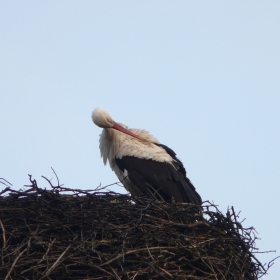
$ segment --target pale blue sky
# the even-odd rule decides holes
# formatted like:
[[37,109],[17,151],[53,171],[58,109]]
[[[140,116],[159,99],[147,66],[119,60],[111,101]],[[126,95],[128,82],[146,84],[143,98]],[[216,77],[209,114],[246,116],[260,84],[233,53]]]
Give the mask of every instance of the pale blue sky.
[[[280,254],[279,188],[280,176],[280,135],[279,130],[280,108],[280,1],[189,1],[0,1],[0,99],[1,103],[0,118],[1,135],[0,146],[0,175],[12,183],[18,189],[29,183],[27,174],[32,174],[42,188],[48,184],[39,176],[54,177],[49,167],[53,167],[66,187],[81,188],[94,188],[100,183],[104,186],[118,181],[108,166],[104,167],[98,150],[98,141],[101,130],[91,122],[91,112],[96,107],[103,107],[117,120],[133,128],[145,128],[163,143],[174,149],[185,166],[189,177],[204,200],[214,201],[224,213],[228,206],[234,206],[236,211],[241,211],[240,219],[246,218],[244,225],[255,227],[261,240],[257,241],[257,247],[262,251],[276,249],[277,253],[256,255],[264,263]],[[264,279],[279,280],[279,260]],[[119,192],[125,192],[123,188],[110,188]]]

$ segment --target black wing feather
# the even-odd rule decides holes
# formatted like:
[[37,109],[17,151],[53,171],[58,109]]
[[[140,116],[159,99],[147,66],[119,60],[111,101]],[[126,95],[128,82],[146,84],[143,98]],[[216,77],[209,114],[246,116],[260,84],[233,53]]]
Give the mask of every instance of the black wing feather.
[[170,149],[173,153],[172,156],[174,159],[173,165],[167,162],[159,162],[152,160],[143,159],[131,156],[125,156],[120,159],[115,159],[118,166],[122,171],[127,170],[129,178],[144,196],[154,196],[156,199],[170,202],[173,198],[177,202],[185,202],[197,204],[201,204],[201,198],[188,178],[185,176],[186,172],[181,162],[176,158],[176,154]]

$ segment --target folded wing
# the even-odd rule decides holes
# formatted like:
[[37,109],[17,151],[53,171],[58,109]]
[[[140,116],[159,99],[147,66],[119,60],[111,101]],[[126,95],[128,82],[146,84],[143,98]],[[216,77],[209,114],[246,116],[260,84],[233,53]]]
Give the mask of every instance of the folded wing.
[[184,167],[180,160],[177,159],[174,151],[164,145],[160,145],[173,157],[173,162],[160,162],[149,159],[144,159],[131,156],[124,156],[120,159],[116,159],[116,162],[121,171],[128,174],[127,175],[132,182],[140,191],[144,195],[150,197],[154,197],[155,199],[169,202],[174,199],[177,202],[184,202],[197,204],[201,204],[201,197],[196,191],[194,186],[186,176],[186,172]]

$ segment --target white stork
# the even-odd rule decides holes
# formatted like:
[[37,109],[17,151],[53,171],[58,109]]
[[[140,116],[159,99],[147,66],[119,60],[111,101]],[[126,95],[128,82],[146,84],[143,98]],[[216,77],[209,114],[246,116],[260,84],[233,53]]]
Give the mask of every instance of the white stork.
[[110,166],[126,189],[133,196],[140,196],[142,195],[155,198],[157,200],[171,202],[171,201],[192,203],[200,205],[202,201],[200,196],[196,191],[194,186],[186,176],[186,171],[181,161],[176,156],[176,154],[173,150],[162,144],[147,131],[138,129],[128,129],[125,125],[115,122],[111,116],[102,108],[96,108],[92,113],[92,120],[99,127],[104,128],[100,136],[100,151],[103,158],[104,166],[109,161]]

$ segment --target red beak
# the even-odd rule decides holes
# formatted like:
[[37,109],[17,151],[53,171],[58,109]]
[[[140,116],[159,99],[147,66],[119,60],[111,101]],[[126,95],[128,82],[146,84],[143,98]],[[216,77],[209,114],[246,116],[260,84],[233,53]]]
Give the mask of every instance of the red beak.
[[126,129],[119,124],[115,122],[114,123],[114,124],[112,128],[124,133],[136,138],[140,140],[144,140],[139,136]]

